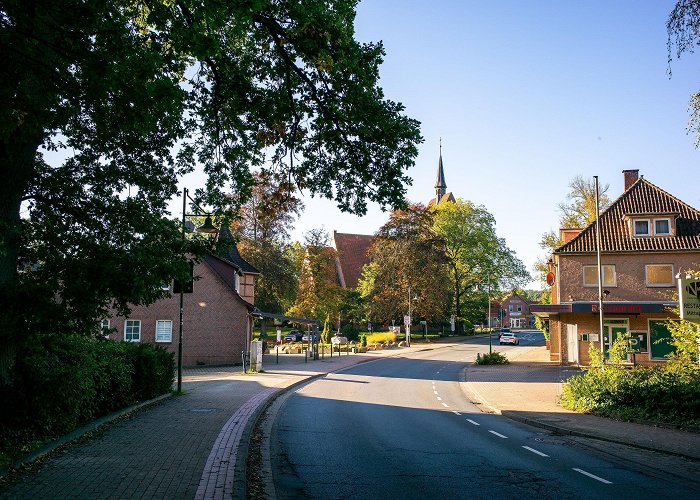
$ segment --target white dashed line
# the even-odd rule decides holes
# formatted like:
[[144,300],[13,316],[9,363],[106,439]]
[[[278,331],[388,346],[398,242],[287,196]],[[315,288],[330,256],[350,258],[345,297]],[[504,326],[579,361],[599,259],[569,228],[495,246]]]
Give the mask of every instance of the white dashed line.
[[439,401],[442,401],[442,398],[441,397],[437,397],[438,402]]
[[453,413],[459,416],[461,415],[461,413],[457,411],[453,411]]
[[446,404],[447,403],[442,402],[441,404],[445,407],[447,408],[450,406]]
[[437,391],[433,391],[436,396],[438,393]]
[[467,419],[467,421],[476,426],[480,426],[481,425],[477,422],[473,420],[469,419]]
[[527,446],[521,446],[525,449],[543,457],[549,457],[549,455]]
[[573,468],[573,470],[587,476],[592,478],[605,484],[611,484],[613,483],[600,477],[583,470],[578,468]]
[[506,439],[507,439],[507,436],[501,434],[493,430],[491,430],[487,431],[501,438]]

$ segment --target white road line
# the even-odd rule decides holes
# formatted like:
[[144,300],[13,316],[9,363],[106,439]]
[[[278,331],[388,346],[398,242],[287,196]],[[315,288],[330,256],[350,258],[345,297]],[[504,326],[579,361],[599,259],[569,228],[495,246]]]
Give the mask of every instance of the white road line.
[[592,478],[605,484],[612,484],[612,482],[604,479],[600,477],[583,470],[578,468],[573,468],[573,470],[587,476]]
[[467,419],[467,421],[476,426],[480,426],[481,425],[477,422],[473,420],[469,419]]
[[434,391],[434,394],[436,395],[439,393],[436,391]]
[[493,430],[491,430],[487,431],[501,438],[506,439],[507,439],[507,436],[501,434]]
[[442,401],[442,398],[441,397],[437,397],[438,402],[439,401]]
[[454,411],[453,409],[453,413],[459,416],[460,414],[461,416],[461,413],[457,411]]
[[442,402],[441,404],[445,407],[447,408],[450,406],[446,404],[447,403]]
[[536,454],[545,457],[549,457],[549,455],[527,446],[522,446],[523,448]]

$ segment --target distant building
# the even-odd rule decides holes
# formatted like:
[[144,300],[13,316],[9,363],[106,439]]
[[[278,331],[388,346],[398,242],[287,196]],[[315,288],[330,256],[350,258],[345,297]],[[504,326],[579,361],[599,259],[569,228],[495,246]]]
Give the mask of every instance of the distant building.
[[441,141],[440,143],[440,150],[438,168],[435,187],[436,193],[436,198],[431,199],[428,203],[428,206],[438,205],[445,202],[456,202],[455,198],[451,192],[447,192],[447,185],[445,179],[442,156],[441,149]]
[[631,347],[637,351],[635,362],[645,364],[664,362],[668,353],[673,352],[666,320],[679,318],[674,310],[679,304],[672,299],[676,288],[676,275],[690,269],[696,269],[700,260],[700,211],[692,207],[638,175],[638,170],[624,170],[625,190],[599,217],[603,296],[603,337],[600,339],[600,323],[596,231],[595,222],[580,230],[564,230],[561,237],[566,242],[553,252],[549,270],[555,278],[552,290],[552,304],[531,305],[531,309],[536,315],[549,320],[551,340],[550,359],[565,364],[589,364],[589,345],[593,343],[607,350],[618,337],[630,335]]
[[530,308],[531,302],[524,299],[515,293],[511,293],[504,298],[501,303],[501,322],[503,326],[515,329],[524,328],[528,328],[534,325],[534,315],[530,313]]
[[339,283],[342,288],[355,289],[361,276],[363,267],[371,261],[368,252],[373,240],[374,236],[370,235],[342,233],[333,231],[331,244],[335,252],[336,269]]

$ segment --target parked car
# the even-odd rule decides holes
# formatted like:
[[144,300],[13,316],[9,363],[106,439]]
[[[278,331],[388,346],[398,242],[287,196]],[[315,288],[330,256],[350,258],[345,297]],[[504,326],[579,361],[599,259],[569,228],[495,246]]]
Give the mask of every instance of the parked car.
[[519,340],[518,336],[514,333],[509,331],[504,331],[502,330],[499,336],[499,344],[502,345],[506,344],[519,345]]
[[302,336],[304,335],[301,331],[297,330],[292,330],[284,336],[284,342],[297,342],[302,340]]
[[301,339],[303,343],[304,342],[309,342],[309,338],[312,338],[314,343],[319,341],[320,337],[320,335],[319,334],[315,334],[309,335],[308,333],[304,333]]

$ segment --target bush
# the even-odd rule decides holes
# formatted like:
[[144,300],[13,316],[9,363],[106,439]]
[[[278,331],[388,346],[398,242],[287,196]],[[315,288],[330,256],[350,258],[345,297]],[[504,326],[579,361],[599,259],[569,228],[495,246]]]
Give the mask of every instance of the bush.
[[618,365],[596,365],[586,370],[584,374],[570,378],[564,386],[561,403],[565,408],[628,420],[632,419],[651,420],[659,422],[696,426],[700,423],[700,374],[696,366],[671,362],[664,366],[631,368]]
[[0,452],[6,455],[26,452],[26,443],[42,441],[65,434],[98,417],[169,391],[174,377],[174,356],[161,347],[148,344],[117,342],[101,338],[91,338],[75,335],[43,335],[30,338],[18,350],[15,363],[11,370],[9,384],[0,385],[0,448]]
[[359,329],[351,324],[346,324],[341,327],[340,331],[340,335],[345,337],[349,340],[358,340]]
[[390,332],[377,332],[365,335],[365,339],[367,344],[383,344],[388,343],[395,342],[397,337],[396,333]]
[[476,363],[478,365],[492,365],[509,364],[509,361],[505,355],[500,353],[496,351],[494,351],[489,354],[477,354]]

